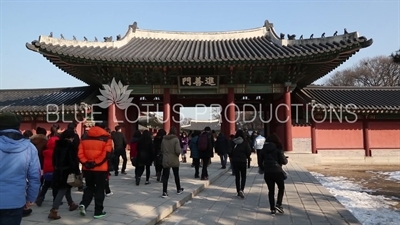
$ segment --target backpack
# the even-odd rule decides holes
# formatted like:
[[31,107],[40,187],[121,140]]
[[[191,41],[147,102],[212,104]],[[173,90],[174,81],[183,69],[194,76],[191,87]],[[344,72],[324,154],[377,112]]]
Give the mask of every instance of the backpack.
[[207,151],[208,147],[208,134],[207,132],[203,132],[202,135],[201,133],[198,139],[198,150],[201,151]]

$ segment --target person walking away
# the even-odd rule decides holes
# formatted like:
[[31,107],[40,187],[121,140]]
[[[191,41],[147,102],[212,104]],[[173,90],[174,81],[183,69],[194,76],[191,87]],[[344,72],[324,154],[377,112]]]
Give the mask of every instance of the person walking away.
[[198,148],[198,140],[200,133],[201,135],[200,131],[194,131],[189,145],[190,151],[190,156],[192,159],[195,170],[195,173],[194,178],[200,178],[199,173],[200,162],[200,158]]
[[[287,165],[288,161],[284,154],[281,142],[276,134],[271,134],[266,138],[266,142],[262,150],[262,156],[264,160],[264,179],[266,183],[269,190],[268,195],[270,206],[271,214],[275,214],[277,212],[284,213],[283,209],[282,204],[284,193],[285,186],[284,185],[284,172],[281,165]],[[277,200],[275,206],[275,183],[278,187],[278,191]]]
[[265,141],[265,137],[263,137],[260,133],[256,132],[254,133],[257,135],[255,139],[254,140],[254,149],[256,150],[257,154],[258,171],[259,174],[263,174],[264,173],[263,158],[261,153],[264,146]]
[[[111,174],[110,172],[114,171],[114,158],[115,160],[114,153],[114,145],[112,141],[112,146],[113,146],[112,150],[111,155],[107,162],[108,166],[108,172],[105,185],[105,196],[108,197],[112,196],[113,194],[113,193],[110,188],[109,183]],[[106,128],[105,130],[111,135],[111,129],[107,127]]]
[[[235,143],[232,141],[235,139],[235,135],[233,134],[231,134],[229,140],[229,145],[228,152],[235,146]],[[231,158],[228,153],[228,156],[228,157],[230,161],[230,168],[232,172],[233,177],[235,175],[234,171],[234,167],[233,167]]]
[[52,188],[53,201],[54,201],[57,195],[57,187],[53,187],[52,186],[54,174],[53,158],[55,146],[56,146],[56,142],[59,140],[59,136],[52,136],[47,142],[46,149],[42,152],[43,158],[43,175],[44,181],[39,194],[36,200],[36,205],[40,207],[45,199],[46,193],[51,186]]
[[211,157],[213,157],[214,141],[213,135],[212,135],[210,127],[205,127],[204,131],[199,135],[198,142],[198,148],[200,159],[202,159],[203,163],[202,171],[201,176],[201,180],[208,180],[208,172],[207,168],[209,164]]
[[150,184],[149,180],[150,176],[150,167],[154,159],[154,155],[152,139],[150,131],[146,130],[145,129],[142,134],[137,145],[137,149],[138,149],[136,165],[135,172],[135,177],[136,185],[140,185],[141,176],[143,175],[145,168],[146,170],[146,178],[145,185],[146,185]]
[[157,179],[157,183],[161,181],[162,163],[160,159],[161,159],[161,143],[163,139],[163,138],[166,134],[165,130],[163,129],[159,129],[161,130],[158,130],[157,134],[154,139],[153,143],[154,147],[155,161],[154,163],[156,172]]
[[133,166],[136,167],[136,162],[138,150],[138,143],[142,134],[141,133],[139,130],[136,130],[135,133],[134,133],[130,143],[130,159],[132,163]]
[[0,200],[0,225],[20,225],[22,220],[24,208],[31,212],[30,207],[33,205],[39,191],[40,185],[40,180],[41,172],[39,159],[37,151],[35,147],[28,138],[24,137],[20,131],[20,121],[16,115],[12,113],[0,113]]
[[186,132],[182,132],[181,136],[180,137],[181,153],[181,157],[182,163],[186,163],[187,162],[186,157],[189,141],[189,139]]
[[35,146],[38,152],[38,155],[42,172],[41,181],[41,187],[42,187],[44,183],[43,172],[43,160],[44,160],[43,156],[43,152],[46,148],[47,142],[48,140],[46,136],[47,132],[44,128],[38,127],[36,129],[36,134],[31,137],[30,139],[31,143]]
[[171,167],[173,172],[178,195],[182,193],[184,189],[181,187],[179,173],[179,157],[181,153],[180,141],[177,135],[177,131],[175,127],[171,127],[170,133],[163,138],[161,145],[161,153],[163,158],[162,162],[163,170],[162,180],[163,182],[163,192],[162,197],[167,199],[168,195],[167,187]]
[[251,153],[251,149],[249,144],[243,131],[244,130],[238,130],[235,135],[235,139],[233,139],[233,143],[235,144],[232,149],[230,149],[229,155],[230,155],[232,166],[233,164],[235,175],[235,181],[237,193],[237,196],[244,198],[244,190],[246,182],[247,167],[246,166],[246,159],[248,159]]
[[220,133],[219,133],[215,142],[215,150],[218,155],[219,155],[221,162],[221,169],[225,169],[227,164],[227,152],[229,147],[229,143],[227,138],[224,136],[222,132]]
[[79,211],[82,216],[86,216],[86,210],[92,201],[94,195],[95,205],[94,218],[98,219],[104,217],[106,213],[103,206],[105,195],[105,185],[108,172],[108,166],[107,162],[111,157],[112,147],[112,139],[109,133],[105,129],[104,123],[96,123],[88,132],[87,138],[82,139],[79,146],[78,157],[83,166],[82,168],[85,179],[86,186],[83,193],[82,200],[79,205]]
[[33,132],[30,130],[25,130],[23,133],[23,135],[24,137],[29,138],[33,136]]
[[48,140],[46,136],[47,132],[44,128],[40,127],[37,127],[36,130],[36,134],[31,137],[30,139],[31,143],[35,146],[38,152],[39,162],[40,160],[41,169],[43,169],[43,156],[42,152],[46,149],[47,142]]
[[120,158],[121,156],[123,160],[123,164],[121,170],[121,174],[127,175],[126,170],[127,161],[126,150],[127,143],[126,139],[124,135],[121,131],[121,127],[119,125],[115,127],[115,132],[112,132],[112,138],[114,145],[114,152],[115,160],[114,158],[115,163],[114,168],[114,172],[115,176],[118,176],[119,172],[119,166]]
[[75,148],[73,141],[75,134],[74,129],[66,129],[61,135],[60,139],[56,141],[56,143],[52,159],[52,162],[54,169],[52,187],[57,189],[57,195],[53,203],[52,208],[49,213],[48,218],[53,220],[57,220],[61,218],[58,214],[58,210],[64,196],[67,200],[69,207],[69,211],[75,211],[78,207],[72,199],[71,192],[72,187],[67,182],[69,174],[73,174],[79,177],[81,173],[79,168],[79,164],[76,153],[74,148]]

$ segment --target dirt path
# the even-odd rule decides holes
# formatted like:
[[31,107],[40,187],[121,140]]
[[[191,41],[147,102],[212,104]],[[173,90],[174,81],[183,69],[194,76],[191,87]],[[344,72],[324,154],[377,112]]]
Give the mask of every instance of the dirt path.
[[354,182],[368,189],[376,191],[370,194],[377,195],[382,195],[389,198],[393,199],[398,204],[393,206],[396,210],[400,210],[400,181],[391,181],[384,179],[387,178],[383,175],[372,173],[375,172],[385,172],[400,171],[400,166],[394,166],[362,165],[364,166],[356,165],[319,165],[317,166],[304,166],[310,171],[320,173],[326,176],[332,176],[336,177],[341,176],[345,177]]

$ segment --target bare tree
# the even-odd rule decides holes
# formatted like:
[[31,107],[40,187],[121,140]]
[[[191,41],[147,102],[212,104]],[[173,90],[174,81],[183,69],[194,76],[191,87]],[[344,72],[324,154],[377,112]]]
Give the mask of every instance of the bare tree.
[[193,118],[185,118],[181,117],[180,120],[181,118],[180,122],[181,126],[184,125],[189,125],[192,119]]
[[219,121],[222,117],[223,112],[221,107],[212,107],[211,111],[211,115],[214,120],[218,119]]
[[397,50],[395,54],[394,52],[391,56],[394,63],[400,63],[400,48],[398,51]]
[[394,63],[391,57],[381,56],[376,56],[378,57],[368,58],[362,60],[354,66],[348,69],[334,73],[329,79],[326,83],[326,85],[331,86],[400,86],[400,64]]

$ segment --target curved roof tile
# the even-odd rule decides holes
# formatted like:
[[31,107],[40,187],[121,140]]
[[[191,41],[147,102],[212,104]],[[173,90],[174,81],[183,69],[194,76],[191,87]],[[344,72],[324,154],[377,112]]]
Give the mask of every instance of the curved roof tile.
[[351,47],[357,50],[372,44],[372,39],[368,40],[364,37],[360,37],[357,32],[348,33],[341,35],[321,38],[294,40],[280,39],[276,33],[272,24],[266,21],[264,27],[245,30],[224,32],[173,32],[137,29],[137,23],[131,24],[123,39],[109,42],[95,42],[89,41],[67,40],[45,36],[40,36],[39,40],[27,45],[28,49],[44,54],[50,54],[92,60],[103,60],[111,62],[156,63],[207,63],[230,61],[264,61],[274,59],[286,59],[323,54],[334,51],[339,51]]

